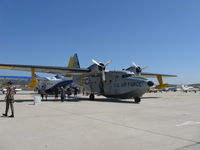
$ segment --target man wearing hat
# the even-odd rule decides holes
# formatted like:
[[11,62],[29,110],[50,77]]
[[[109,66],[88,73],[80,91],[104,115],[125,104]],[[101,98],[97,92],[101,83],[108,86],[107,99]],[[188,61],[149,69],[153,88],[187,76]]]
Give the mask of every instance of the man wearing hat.
[[7,88],[5,89],[7,89],[5,99],[6,103],[6,107],[5,114],[2,115],[6,117],[8,116],[8,115],[9,105],[11,109],[11,115],[8,117],[14,117],[14,105],[13,107],[14,99],[14,95],[16,94],[15,87],[11,84],[13,83],[9,81],[7,84]]

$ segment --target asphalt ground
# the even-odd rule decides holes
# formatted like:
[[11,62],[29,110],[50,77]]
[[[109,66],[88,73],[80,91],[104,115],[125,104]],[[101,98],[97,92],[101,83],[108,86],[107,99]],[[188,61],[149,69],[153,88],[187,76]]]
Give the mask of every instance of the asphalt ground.
[[[200,92],[194,93],[171,92],[167,93],[149,93],[144,95],[140,104],[136,104],[132,99],[125,100],[107,99],[101,96],[97,97],[95,101],[89,101],[87,97],[79,95],[79,99],[74,101],[73,97],[65,102],[61,102],[51,97],[43,101],[39,104],[33,105],[34,93],[29,91],[22,91],[15,95],[16,102],[14,103],[15,111],[15,118],[1,117],[0,120],[0,150],[85,150],[200,150]],[[5,108],[4,95],[0,95],[0,112],[4,113]]]

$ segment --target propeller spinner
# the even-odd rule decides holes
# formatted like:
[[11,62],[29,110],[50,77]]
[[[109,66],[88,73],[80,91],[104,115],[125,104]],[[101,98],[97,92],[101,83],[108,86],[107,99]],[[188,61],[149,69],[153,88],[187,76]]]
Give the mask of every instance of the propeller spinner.
[[136,70],[137,73],[141,73],[143,69],[146,69],[148,67],[146,66],[141,68],[140,66],[136,65],[136,63],[134,62],[132,62],[132,65],[135,66]]
[[102,80],[105,81],[105,70],[106,66],[112,62],[111,60],[107,61],[105,64],[101,62],[97,62],[96,60],[92,59],[92,62],[96,64],[98,67],[99,71],[103,72],[102,73]]

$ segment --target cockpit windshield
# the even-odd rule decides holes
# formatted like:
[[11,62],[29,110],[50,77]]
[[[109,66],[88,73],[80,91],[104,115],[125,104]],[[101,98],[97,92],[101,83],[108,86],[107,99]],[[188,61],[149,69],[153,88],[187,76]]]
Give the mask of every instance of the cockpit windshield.
[[121,78],[126,78],[131,77],[134,75],[132,74],[125,74],[121,76],[123,77]]

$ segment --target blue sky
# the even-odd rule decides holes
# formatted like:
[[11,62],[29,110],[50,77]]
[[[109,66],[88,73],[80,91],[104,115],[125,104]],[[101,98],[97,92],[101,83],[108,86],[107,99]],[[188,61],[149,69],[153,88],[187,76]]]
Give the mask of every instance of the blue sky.
[[[107,69],[122,69],[130,66],[132,61],[142,66],[149,66],[144,72],[149,72],[171,74],[176,74],[179,78],[167,79],[164,80],[171,83],[200,83],[200,68],[199,70],[200,60],[200,1],[196,0],[132,0],[31,0],[0,0],[0,63],[24,64],[35,65],[45,65],[66,66],[69,57],[75,53],[78,53],[81,67],[87,67],[92,63],[90,59],[95,59],[98,61],[104,62],[111,59],[112,62]],[[0,70],[0,75],[30,75],[30,73]]]

